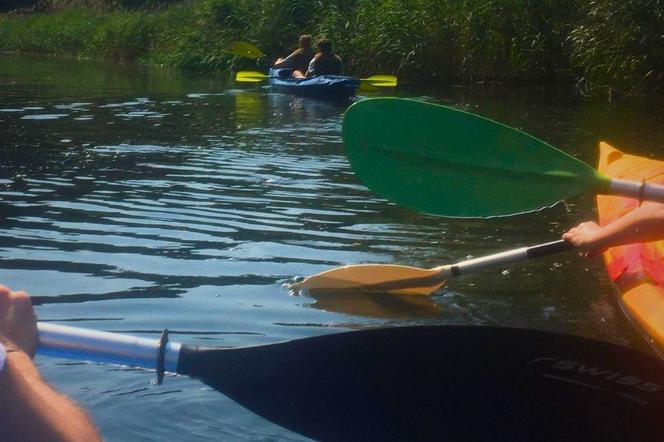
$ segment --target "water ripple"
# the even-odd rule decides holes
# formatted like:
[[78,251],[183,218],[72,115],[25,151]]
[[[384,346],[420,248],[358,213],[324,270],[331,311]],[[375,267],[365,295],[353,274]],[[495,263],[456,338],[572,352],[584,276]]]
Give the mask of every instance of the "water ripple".
[[[66,69],[33,78],[33,85],[22,78],[41,65],[28,63],[19,78],[0,82],[2,139],[0,149],[0,283],[30,291],[40,320],[67,321],[85,327],[157,337],[163,328],[171,328],[173,340],[228,347],[261,344],[348,329],[390,324],[485,323],[550,328],[614,338],[625,333],[604,297],[613,290],[602,278],[601,262],[577,263],[573,257],[539,261],[468,275],[448,282],[450,288],[430,297],[388,297],[376,295],[291,296],[283,283],[339,266],[364,262],[404,264],[428,268],[515,247],[557,239],[565,227],[594,216],[591,196],[535,214],[499,220],[448,220],[418,214],[377,197],[356,179],[342,151],[341,124],[345,107],[271,92],[268,88],[224,89],[217,79],[147,81],[144,71],[126,77],[126,66],[99,71],[99,91],[83,82],[56,87],[39,81],[71,78],[70,61]],[[155,387],[152,373],[82,364],[61,365],[39,359],[43,373],[89,406],[108,440],[171,440],[175,434],[214,440],[303,440],[262,421],[197,382],[180,377],[168,378],[168,388]],[[507,106],[491,100],[468,103],[465,97],[447,103],[491,116],[505,108],[521,128],[551,125],[551,133],[589,160],[595,153],[580,150],[600,130],[582,129],[570,119],[582,114],[584,129],[592,118],[614,118],[603,109],[582,112],[518,101]],[[656,153],[661,127],[639,131]],[[164,410],[164,399],[175,405]]]

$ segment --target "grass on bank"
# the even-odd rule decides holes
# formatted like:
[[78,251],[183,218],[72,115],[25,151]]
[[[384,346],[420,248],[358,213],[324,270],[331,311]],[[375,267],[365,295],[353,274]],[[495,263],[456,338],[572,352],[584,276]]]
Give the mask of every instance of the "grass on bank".
[[[267,0],[197,0],[153,2],[133,0],[132,8],[118,7],[112,10],[88,8],[67,8],[44,14],[0,16],[0,50],[16,52],[63,53],[87,57],[125,58],[198,70],[257,67],[253,61],[235,59],[226,50],[234,40],[250,41],[270,55],[263,65],[292,49],[300,33],[323,34],[332,39],[349,72],[359,75],[381,72],[398,74],[403,81],[438,84],[497,80],[575,82],[585,91],[651,92],[662,88],[664,69],[664,2],[653,0],[598,0],[590,3],[577,0]],[[137,7],[144,4],[152,7],[145,9]],[[70,0],[67,5],[77,5],[76,1]]]

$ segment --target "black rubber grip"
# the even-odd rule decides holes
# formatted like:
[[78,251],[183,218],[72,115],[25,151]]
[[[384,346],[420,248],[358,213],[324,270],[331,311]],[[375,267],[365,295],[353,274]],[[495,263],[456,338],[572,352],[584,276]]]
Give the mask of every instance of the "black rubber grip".
[[527,254],[528,258],[536,258],[569,250],[573,249],[576,246],[564,240],[558,240],[551,242],[527,248]]

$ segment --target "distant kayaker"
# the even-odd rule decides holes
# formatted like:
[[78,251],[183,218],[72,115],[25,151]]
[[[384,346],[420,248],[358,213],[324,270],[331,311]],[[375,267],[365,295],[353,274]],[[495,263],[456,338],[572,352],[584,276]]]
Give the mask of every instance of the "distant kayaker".
[[313,58],[310,63],[305,77],[311,77],[325,75],[340,75],[342,68],[342,62],[340,57],[332,52],[332,45],[329,39],[322,37],[317,41],[317,46],[319,51]]
[[312,39],[311,35],[305,35],[307,34],[299,36],[299,48],[294,51],[286,58],[278,58],[274,64],[274,68],[288,68],[293,70],[292,76],[296,78],[304,78],[310,62],[314,56],[313,48],[311,47]]
[[564,233],[563,238],[585,251],[588,257],[596,256],[609,247],[628,244],[664,240],[664,204],[654,203],[644,203],[639,208],[635,209],[613,222],[601,227],[596,222],[584,222]]
[[101,441],[100,435],[87,414],[72,401],[54,390],[44,382],[32,361],[37,346],[38,334],[35,316],[30,299],[25,292],[13,292],[0,284],[0,440],[15,441]]

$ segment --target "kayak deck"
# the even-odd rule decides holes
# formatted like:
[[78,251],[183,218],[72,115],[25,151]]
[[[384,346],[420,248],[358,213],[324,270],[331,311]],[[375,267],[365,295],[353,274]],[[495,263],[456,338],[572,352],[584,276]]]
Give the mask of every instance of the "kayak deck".
[[[604,252],[604,258],[609,275],[618,288],[621,306],[631,320],[646,336],[659,356],[664,357],[664,241],[634,244],[611,248]],[[599,171],[609,177],[637,181],[643,181],[660,184],[664,184],[664,161],[658,161],[623,153],[603,141],[600,146]],[[599,195],[597,199],[600,225],[605,225],[622,216],[639,206],[642,202],[629,198]]]
[[302,79],[292,78],[292,69],[271,69],[269,73],[270,79],[270,85],[273,90],[307,97],[326,99],[335,99],[339,100],[346,99],[353,97],[360,84],[360,80],[356,78],[352,77],[337,75],[326,75]]

